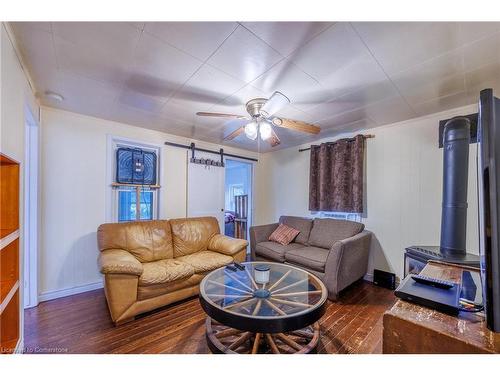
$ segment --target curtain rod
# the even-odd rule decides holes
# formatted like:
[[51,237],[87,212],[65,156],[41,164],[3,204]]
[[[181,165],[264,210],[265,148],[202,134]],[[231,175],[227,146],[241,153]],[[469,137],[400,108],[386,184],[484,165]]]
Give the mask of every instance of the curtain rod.
[[246,160],[258,162],[258,159],[242,156],[236,155],[234,154],[224,153],[224,150],[222,148],[218,151],[215,151],[196,147],[194,142],[189,145],[185,145],[171,142],[166,142],[163,144],[170,146],[197,151],[205,152],[217,155],[221,155],[231,157],[233,157]]
[[[367,134],[369,135],[363,135],[363,138],[367,139],[368,138],[375,138],[375,135],[371,134]],[[307,148],[300,149],[297,151],[302,152],[307,151],[311,149],[311,147]],[[339,139],[339,140],[331,142],[327,142],[327,144],[331,144],[336,142],[342,139]],[[349,141],[353,141],[353,139],[349,139]]]

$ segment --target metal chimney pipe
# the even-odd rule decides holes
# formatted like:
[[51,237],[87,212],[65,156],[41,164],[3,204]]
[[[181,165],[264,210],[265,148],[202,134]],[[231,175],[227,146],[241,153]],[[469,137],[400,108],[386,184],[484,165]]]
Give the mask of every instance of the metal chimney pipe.
[[444,126],[443,141],[443,187],[440,248],[441,252],[452,256],[465,256],[466,252],[467,197],[468,173],[469,146],[470,140],[470,119],[463,117],[456,117],[449,120]]

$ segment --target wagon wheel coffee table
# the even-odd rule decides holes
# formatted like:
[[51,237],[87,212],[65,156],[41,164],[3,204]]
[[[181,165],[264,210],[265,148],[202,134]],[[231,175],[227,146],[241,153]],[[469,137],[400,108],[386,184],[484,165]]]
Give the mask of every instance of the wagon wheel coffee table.
[[209,273],[200,284],[200,303],[208,316],[206,320],[206,336],[209,347],[213,353],[253,353],[308,353],[315,350],[319,340],[319,325],[318,321],[326,310],[327,290],[323,283],[314,275],[302,269],[284,264],[265,262],[246,262],[243,269],[223,267]]

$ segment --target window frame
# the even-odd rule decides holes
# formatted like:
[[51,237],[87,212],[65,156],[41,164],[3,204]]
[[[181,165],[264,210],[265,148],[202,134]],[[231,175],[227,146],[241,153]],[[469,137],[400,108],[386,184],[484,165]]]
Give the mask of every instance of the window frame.
[[[124,184],[120,186],[114,187],[115,194],[115,208],[116,222],[123,222],[142,221],[153,220],[157,219],[157,211],[156,204],[158,197],[158,189],[153,189],[146,186],[143,187],[131,184],[130,186]],[[119,220],[119,210],[120,206],[119,202],[120,196],[120,192],[131,192],[135,193],[136,199],[136,218],[131,220]],[[141,211],[141,203],[140,194],[143,192],[150,192],[153,194],[152,199],[151,209],[152,211],[151,215],[151,219],[140,219]]]
[[[161,187],[161,183],[163,175],[161,167],[161,155],[162,145],[143,142],[132,139],[114,136],[108,134],[107,139],[107,170],[106,219],[107,222],[118,222],[119,196],[119,191],[123,191],[126,188],[135,188],[136,194],[140,194],[143,189],[153,192],[153,204],[151,205],[152,213],[152,220],[156,220],[160,218]],[[116,150],[121,147],[127,147],[140,149],[154,152],[157,158],[156,167],[156,171],[157,181],[155,186],[145,185],[128,184],[116,185]],[[145,221],[150,219],[140,219],[130,220],[132,221]],[[140,203],[138,207],[140,213]]]

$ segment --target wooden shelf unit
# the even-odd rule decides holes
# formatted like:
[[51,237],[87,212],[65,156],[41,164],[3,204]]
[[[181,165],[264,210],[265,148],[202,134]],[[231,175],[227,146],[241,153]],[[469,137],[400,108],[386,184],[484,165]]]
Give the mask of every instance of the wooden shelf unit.
[[20,337],[20,315],[23,311],[20,309],[19,290],[19,211],[20,189],[19,176],[20,178],[20,168],[19,163],[0,153],[0,354],[6,354],[13,353],[18,345]]
[[19,239],[17,238],[8,245],[1,249],[0,254],[0,264],[1,274],[0,283],[1,287],[0,298],[0,304],[2,304],[5,298],[9,293],[12,288],[16,283],[19,279]]

